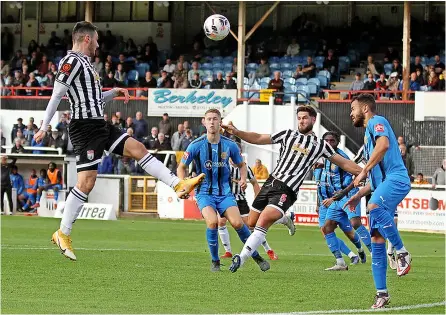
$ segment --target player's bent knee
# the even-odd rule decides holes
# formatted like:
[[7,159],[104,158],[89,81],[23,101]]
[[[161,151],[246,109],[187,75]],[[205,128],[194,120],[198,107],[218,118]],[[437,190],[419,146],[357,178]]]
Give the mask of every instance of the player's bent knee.
[[132,138],[128,138],[125,143],[124,148],[124,155],[135,159],[138,160],[142,159],[148,152],[144,145],[140,142]]

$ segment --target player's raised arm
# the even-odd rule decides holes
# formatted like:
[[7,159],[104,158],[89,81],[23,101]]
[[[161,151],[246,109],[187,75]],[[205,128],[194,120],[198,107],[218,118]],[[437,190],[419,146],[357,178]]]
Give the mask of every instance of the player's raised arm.
[[260,134],[253,132],[242,131],[237,129],[233,124],[232,122],[228,122],[228,124],[222,124],[222,128],[223,128],[231,134],[232,134],[249,143],[261,145],[270,144],[272,144],[271,136],[268,134]]
[[104,101],[107,103],[113,100],[113,98],[119,96],[119,94],[123,94],[125,98],[124,103],[125,104],[127,104],[130,98],[130,96],[128,90],[123,88],[114,88],[103,93],[104,99]]
[[337,154],[330,144],[325,141],[324,140],[323,155],[324,157],[328,159],[333,163],[337,165],[347,172],[353,174],[353,175],[357,175],[362,172],[362,168],[357,165],[357,164],[350,160],[345,158],[339,154]]

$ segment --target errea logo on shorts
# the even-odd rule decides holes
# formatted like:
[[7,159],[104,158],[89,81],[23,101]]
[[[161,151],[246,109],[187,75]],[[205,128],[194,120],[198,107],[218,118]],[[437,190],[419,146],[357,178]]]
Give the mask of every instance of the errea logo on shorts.
[[210,160],[206,160],[208,161],[205,161],[204,165],[206,169],[210,170],[214,167],[226,167],[227,165],[226,163],[222,161],[223,162],[214,162]]

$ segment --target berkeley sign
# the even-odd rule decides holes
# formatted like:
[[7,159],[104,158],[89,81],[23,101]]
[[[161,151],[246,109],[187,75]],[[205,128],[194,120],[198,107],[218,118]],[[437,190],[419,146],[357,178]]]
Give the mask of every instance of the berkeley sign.
[[218,90],[202,89],[166,89],[160,88],[158,89],[149,89],[148,98],[148,116],[160,116],[166,112],[171,116],[183,117],[187,116],[194,117],[202,117],[203,115],[208,109],[215,108],[221,111],[223,115],[236,106],[237,98],[237,90],[217,89]]

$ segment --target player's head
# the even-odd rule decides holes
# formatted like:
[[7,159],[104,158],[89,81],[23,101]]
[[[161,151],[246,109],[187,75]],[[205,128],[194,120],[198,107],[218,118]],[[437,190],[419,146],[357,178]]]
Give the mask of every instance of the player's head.
[[354,97],[351,103],[351,112],[350,116],[352,120],[355,127],[365,127],[366,119],[368,120],[371,116],[373,116],[376,110],[376,103],[373,95],[369,94],[361,94],[358,96]]
[[299,132],[303,134],[306,134],[312,131],[313,127],[314,124],[316,120],[317,114],[316,110],[312,107],[310,106],[302,105],[297,108],[297,112],[298,128]]
[[205,125],[208,134],[214,134],[219,133],[220,129],[221,121],[221,114],[219,110],[217,109],[210,109],[208,110],[207,110],[204,117],[205,119]]
[[54,171],[55,167],[56,169],[56,164],[54,162],[50,162],[48,165],[48,169],[51,171]]
[[7,164],[7,158],[9,158],[5,155],[2,155],[1,158],[1,164],[3,165]]
[[336,150],[340,141],[340,137],[338,133],[334,131],[328,131],[323,135],[322,139],[330,144],[332,148]]
[[31,176],[34,177],[36,176],[36,171],[37,170],[33,169],[31,171]]
[[77,46],[83,49],[84,53],[91,57],[93,57],[97,48],[99,47],[98,42],[98,38],[97,27],[91,23],[86,21],[76,23],[74,27],[72,32],[73,46]]
[[47,174],[47,171],[45,169],[41,169],[40,172],[40,177],[45,178],[46,178]]
[[14,174],[17,174],[18,172],[18,167],[15,165],[14,164],[11,168],[11,172]]

